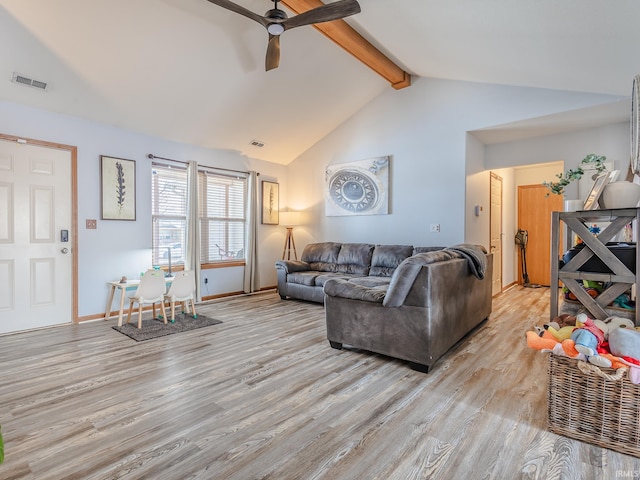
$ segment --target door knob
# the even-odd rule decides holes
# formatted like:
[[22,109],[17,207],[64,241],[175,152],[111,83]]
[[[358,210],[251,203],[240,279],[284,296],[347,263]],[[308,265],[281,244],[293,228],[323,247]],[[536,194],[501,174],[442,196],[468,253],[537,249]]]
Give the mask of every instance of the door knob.
[[69,249],[65,247],[61,249],[61,253],[66,254],[70,253],[69,252]]

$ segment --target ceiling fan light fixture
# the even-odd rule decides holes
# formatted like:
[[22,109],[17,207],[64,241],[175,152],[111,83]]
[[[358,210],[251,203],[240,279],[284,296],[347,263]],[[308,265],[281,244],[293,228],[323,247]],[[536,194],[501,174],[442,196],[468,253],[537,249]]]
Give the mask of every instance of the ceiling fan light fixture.
[[267,27],[267,31],[272,35],[279,35],[283,33],[285,29],[283,25],[279,23],[270,23]]
[[262,16],[253,12],[231,0],[208,0],[209,2],[253,20],[266,28],[269,34],[267,50],[265,61],[265,70],[268,71],[278,67],[280,56],[280,37],[283,32],[293,28],[338,20],[359,13],[361,10],[358,0],[338,0],[331,3],[325,4],[318,0],[303,2],[312,5],[317,4],[319,5],[289,19],[286,12],[278,8],[278,3],[282,0],[272,0],[275,8],[269,10]]

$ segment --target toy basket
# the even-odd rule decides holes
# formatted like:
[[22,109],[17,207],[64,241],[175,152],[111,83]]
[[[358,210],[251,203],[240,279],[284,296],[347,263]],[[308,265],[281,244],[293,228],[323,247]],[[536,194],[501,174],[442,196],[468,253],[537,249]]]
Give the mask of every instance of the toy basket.
[[619,452],[640,457],[640,386],[630,382],[625,368],[618,369],[600,368],[591,364],[560,356],[549,354],[548,429],[555,433]]

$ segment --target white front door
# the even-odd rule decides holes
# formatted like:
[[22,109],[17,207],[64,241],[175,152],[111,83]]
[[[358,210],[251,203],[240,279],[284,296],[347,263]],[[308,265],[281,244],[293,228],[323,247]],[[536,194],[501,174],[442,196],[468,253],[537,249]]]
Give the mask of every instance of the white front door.
[[72,191],[71,174],[72,164],[71,151],[0,140],[0,334],[72,322],[73,281],[72,240]]

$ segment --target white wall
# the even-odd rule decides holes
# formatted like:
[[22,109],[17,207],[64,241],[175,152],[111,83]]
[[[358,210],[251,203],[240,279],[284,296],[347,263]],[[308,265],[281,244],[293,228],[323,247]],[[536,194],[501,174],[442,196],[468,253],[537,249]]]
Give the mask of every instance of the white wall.
[[[280,207],[305,211],[306,223],[294,230],[298,254],[308,242],[325,240],[423,245],[448,245],[473,240],[488,246],[488,214],[475,223],[470,222],[469,213],[474,205],[484,202],[488,205],[488,170],[545,161],[540,153],[555,160],[569,153],[602,153],[623,159],[622,151],[613,151],[623,136],[621,128],[612,128],[596,146],[591,142],[590,133],[545,141],[535,140],[486,147],[468,140],[467,132],[487,127],[615,101],[620,97],[422,78],[410,87],[399,91],[389,89],[286,167],[248,158],[236,152],[202,148],[164,140],[81,119],[0,101],[0,132],[78,146],[79,210],[79,316],[89,316],[104,311],[107,292],[105,282],[123,275],[136,276],[150,264],[150,162],[147,153],[183,160],[195,160],[204,165],[261,171],[261,180],[279,181],[281,187]],[[390,182],[390,214],[377,216],[324,217],[325,167],[329,164],[391,155]],[[99,155],[107,155],[135,160],[137,168],[137,222],[100,221]],[[262,287],[276,285],[274,261],[281,256],[285,233],[282,227],[261,225],[259,231],[259,282]],[[242,275],[238,270],[221,269],[206,272],[211,281],[201,289],[204,295],[240,291]],[[85,219],[98,219],[98,230],[85,230]],[[441,224],[441,233],[429,233],[429,224]],[[534,156],[528,148],[542,150]]]
[[[613,161],[615,169],[621,169],[621,177],[625,176],[629,164],[630,152],[629,122],[624,122],[595,128],[591,128],[573,132],[535,138],[519,141],[486,146],[486,168],[499,168],[509,166],[518,166],[560,161],[564,162],[565,169],[576,167],[587,154],[593,153],[606,156],[608,161]],[[566,198],[578,198],[578,182],[574,182],[566,188]],[[540,179],[549,181],[556,180],[552,175]]]
[[[466,134],[466,153],[467,163],[465,215],[465,242],[483,245],[488,251],[490,244],[490,224],[487,220],[490,213],[490,192],[489,188],[490,180],[490,176],[489,171],[485,169],[484,165],[485,161],[485,152],[484,145],[470,134]],[[475,213],[475,206],[481,207],[483,212],[479,217]]]
[[[503,241],[503,287],[517,280],[517,269],[518,253],[513,240],[517,227],[517,186],[530,185],[555,180],[557,174],[577,166],[588,153],[604,154],[608,161],[612,161],[615,168],[622,170],[621,177],[626,173],[630,153],[629,142],[629,122],[554,135],[550,135],[513,142],[485,146],[485,166],[504,177],[504,199],[510,198],[513,206],[511,213],[505,210],[503,218],[503,230],[505,234]],[[574,182],[566,188],[565,198],[570,199],[578,198],[578,183]],[[510,176],[505,172],[510,172],[511,182],[505,181]],[[497,168],[505,166],[514,166],[517,168]],[[507,188],[511,189],[513,193],[507,194]],[[504,201],[505,209],[509,202]]]
[[[245,157],[236,152],[202,148],[164,140],[77,118],[6,102],[0,102],[0,133],[71,145],[78,147],[78,213],[79,297],[79,317],[85,317],[104,312],[107,299],[106,281],[118,279],[123,275],[134,278],[151,265],[151,160],[147,159],[147,154],[180,160],[195,160],[204,165],[243,170],[255,170],[261,173],[259,180],[282,181],[285,177],[286,167]],[[100,196],[99,155],[107,155],[136,161],[136,221],[100,221]],[[280,256],[284,238],[284,229],[277,226],[259,225],[258,279],[261,287],[274,286],[276,282],[274,263]],[[203,296],[242,291],[242,267],[205,270],[202,276],[210,279],[202,288]],[[85,230],[85,219],[98,219],[97,230]],[[282,193],[286,196],[286,185],[282,185]]]
[[[400,243],[418,245],[448,245],[472,240],[488,246],[488,214],[477,222],[469,214],[475,204],[488,204],[488,170],[512,165],[488,164],[482,145],[467,139],[467,132],[482,128],[614,101],[619,97],[422,78],[409,88],[398,91],[389,89],[290,164],[288,173],[289,193],[287,200],[293,207],[307,209],[308,225],[295,231],[299,250],[308,242],[329,240],[380,243]],[[325,166],[331,164],[382,156],[391,155],[390,194],[390,215],[339,217],[324,217]],[[432,222],[441,224],[441,233],[429,233],[429,226]]]

